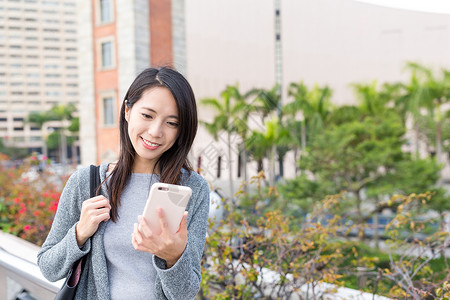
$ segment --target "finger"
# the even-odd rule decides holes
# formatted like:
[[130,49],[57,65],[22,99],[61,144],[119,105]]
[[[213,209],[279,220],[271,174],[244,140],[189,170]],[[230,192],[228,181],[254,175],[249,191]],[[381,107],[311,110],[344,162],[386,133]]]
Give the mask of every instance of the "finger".
[[152,236],[152,232],[145,218],[141,215],[139,215],[138,218],[139,225],[138,229],[142,235],[143,235],[147,238],[149,238]]
[[135,240],[138,245],[142,243],[143,239],[141,234],[139,230],[138,229],[138,224],[136,223],[134,223],[134,230],[133,235]]
[[96,196],[88,199],[83,202],[89,203],[93,203],[107,199],[102,195],[98,195],[100,196]]
[[177,233],[181,231],[187,231],[187,217],[188,213],[186,210],[184,213],[178,229],[177,232]]
[[162,234],[163,233],[165,233],[169,231],[168,222],[165,216],[165,214],[162,208],[160,207],[156,209],[158,217],[160,224]]
[[88,202],[86,202],[90,200],[85,200],[87,201],[83,202],[83,207],[84,205],[85,209],[95,209],[103,207],[107,207],[107,208],[111,209],[111,206],[108,199],[105,198],[105,199],[94,201]]
[[103,221],[106,221],[110,219],[110,216],[109,211],[108,213],[102,214],[97,216],[97,218],[101,221],[99,222]]

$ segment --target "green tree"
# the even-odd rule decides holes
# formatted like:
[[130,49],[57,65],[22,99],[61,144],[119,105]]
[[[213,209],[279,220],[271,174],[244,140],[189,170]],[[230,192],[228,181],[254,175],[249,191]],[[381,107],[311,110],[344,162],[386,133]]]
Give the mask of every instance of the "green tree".
[[359,235],[363,233],[364,215],[362,205],[364,198],[363,193],[369,186],[373,186],[388,173],[397,172],[396,163],[404,159],[404,154],[401,148],[403,144],[403,136],[406,130],[397,115],[391,112],[381,117],[366,117],[361,120],[345,123],[325,129],[322,135],[316,137],[310,145],[308,153],[304,156],[303,163],[304,168],[314,176],[314,180],[325,186],[327,190],[334,186],[334,194],[346,190],[354,201],[354,206],[356,210],[356,221],[359,226]]
[[8,156],[9,159],[13,160],[18,159],[22,159],[26,157],[27,157],[28,153],[27,149],[6,146],[2,138],[0,138],[0,153],[2,153],[7,156]]
[[[75,141],[79,131],[79,118],[75,116],[76,108],[73,104],[59,104],[46,111],[40,112],[34,112],[30,113],[27,120],[29,123],[33,123],[37,125],[42,129],[47,122],[54,121],[61,121],[62,128],[57,132],[51,133],[44,142],[46,147],[43,151],[45,155],[46,149],[55,149],[60,146],[60,159],[64,164],[66,161],[67,150],[66,152],[67,145],[71,145]],[[67,138],[66,128],[71,132],[68,141]]]

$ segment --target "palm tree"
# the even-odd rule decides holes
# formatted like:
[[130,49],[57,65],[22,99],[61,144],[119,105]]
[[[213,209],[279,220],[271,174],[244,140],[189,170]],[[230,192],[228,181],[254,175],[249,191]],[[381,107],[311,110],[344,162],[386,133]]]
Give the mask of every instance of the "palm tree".
[[[332,93],[331,89],[327,86],[322,87],[315,85],[310,91],[308,88],[303,82],[297,83],[290,83],[287,94],[295,99],[283,107],[283,112],[290,117],[287,121],[291,130],[291,134],[295,145],[300,145],[302,151],[305,152],[307,144],[307,135],[311,138],[319,131],[323,129],[324,125],[331,110],[331,104],[330,100]],[[296,116],[300,112],[303,116],[302,121],[298,122]],[[298,136],[298,131],[299,127],[301,130],[300,136]],[[296,151],[297,147],[294,146],[295,156],[297,156]]]
[[382,115],[388,108],[387,105],[392,99],[392,94],[396,89],[390,85],[384,84],[379,90],[377,80],[375,80],[368,84],[362,83],[358,83],[352,84],[356,96],[360,103],[359,104],[360,111],[364,114],[372,116]]
[[426,91],[423,87],[423,79],[420,75],[426,74],[430,71],[415,63],[410,62],[406,64],[406,69],[411,72],[408,84],[398,83],[396,85],[399,90],[401,90],[401,94],[395,99],[395,107],[402,117],[405,123],[408,117],[410,117],[413,123],[415,151],[415,157],[419,158],[419,145],[421,132],[419,126],[419,121],[422,116],[421,110],[425,108],[428,112],[430,109],[430,101]]
[[425,67],[418,64],[410,63],[408,66],[423,76],[422,87],[422,92],[425,104],[424,106],[427,110],[429,115],[434,121],[436,125],[435,140],[435,149],[437,162],[441,164],[442,158],[442,117],[441,106],[444,104],[449,102],[450,96],[450,72],[442,68],[442,75],[440,78],[436,78],[431,69]]
[[263,125],[267,118],[272,118],[280,105],[281,97],[279,94],[279,88],[277,84],[271,89],[254,89],[249,92],[249,95],[255,95],[256,97],[251,105],[254,107],[254,111],[259,113],[261,118],[261,123],[262,121]]
[[[237,85],[231,86],[227,86],[226,92],[233,100],[234,98],[235,103],[239,103],[239,107],[243,109],[240,112],[240,116],[235,120],[236,132],[239,136],[241,138],[241,142],[239,146],[239,153],[242,154],[242,163],[244,179],[244,183],[248,181],[247,165],[248,161],[248,152],[245,141],[247,140],[250,131],[248,122],[250,114],[255,111],[255,107],[247,102],[250,97],[254,95],[254,91],[251,90],[243,94],[240,92],[238,83]],[[243,188],[247,191],[247,185]]]
[[[282,121],[283,117],[281,107],[281,98],[279,86],[277,83],[273,88],[269,90],[265,89],[254,89],[249,93],[256,95],[255,101],[251,104],[254,106],[254,110],[260,114],[261,119],[261,123],[264,124],[268,118],[273,118],[277,115],[277,120]],[[284,173],[284,166],[283,168],[284,157],[287,151],[286,146],[276,146],[276,152],[278,153],[278,157],[280,176],[283,177]]]
[[273,186],[275,183],[275,155],[277,152],[277,148],[284,147],[290,144],[290,136],[289,132],[286,127],[282,126],[278,118],[272,118],[274,119],[265,122],[265,132],[253,131],[251,136],[247,141],[247,147],[250,149],[254,159],[259,160],[265,157],[269,157],[269,185]]
[[242,112],[245,112],[247,108],[247,104],[245,102],[235,99],[237,88],[227,87],[221,94],[221,99],[211,98],[200,100],[200,104],[213,108],[215,112],[214,120],[210,123],[201,121],[200,122],[214,138],[217,141],[221,132],[225,132],[228,151],[229,186],[230,192],[230,196],[234,196],[234,189],[232,177],[233,172],[232,161],[232,151],[231,138],[233,134],[244,133],[242,118]]

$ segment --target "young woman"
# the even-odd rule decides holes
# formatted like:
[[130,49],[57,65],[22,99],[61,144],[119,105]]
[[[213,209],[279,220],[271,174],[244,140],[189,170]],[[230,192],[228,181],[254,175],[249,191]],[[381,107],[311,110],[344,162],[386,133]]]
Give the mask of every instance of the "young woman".
[[[51,230],[38,255],[38,265],[46,278],[53,281],[64,278],[75,261],[87,254],[86,263],[76,293],[76,299],[193,299],[199,290],[201,277],[200,264],[205,240],[209,207],[209,186],[203,178],[192,170],[187,157],[197,131],[197,115],[195,97],[189,84],[181,74],[169,68],[149,68],[140,73],[129,88],[122,105],[120,115],[120,154],[117,163],[100,165],[101,195],[89,199],[90,168],[79,169],[69,179],[63,191]],[[145,220],[141,217],[151,185],[156,182],[161,182],[189,186],[193,192],[178,231],[173,235],[167,228],[164,211],[159,208],[158,217],[163,229],[160,235],[153,235]]]

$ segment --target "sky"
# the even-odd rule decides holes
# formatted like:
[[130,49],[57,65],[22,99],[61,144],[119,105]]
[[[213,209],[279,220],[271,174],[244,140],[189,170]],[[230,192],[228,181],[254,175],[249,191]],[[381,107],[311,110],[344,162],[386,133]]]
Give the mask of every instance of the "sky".
[[357,1],[389,7],[405,9],[409,10],[436,13],[450,14],[450,0],[357,0]]

